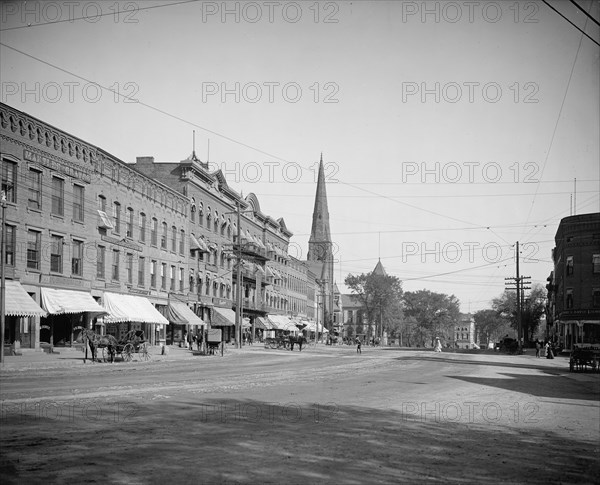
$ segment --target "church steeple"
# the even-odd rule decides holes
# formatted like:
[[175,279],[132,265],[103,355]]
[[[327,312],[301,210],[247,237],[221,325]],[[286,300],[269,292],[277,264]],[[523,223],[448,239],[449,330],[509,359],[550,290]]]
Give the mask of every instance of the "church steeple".
[[307,259],[315,261],[319,260],[323,261],[327,249],[331,249],[331,237],[329,221],[329,217],[325,179],[324,166],[321,152],[321,157],[319,167],[316,193],[313,214],[311,233],[309,240],[309,253]]

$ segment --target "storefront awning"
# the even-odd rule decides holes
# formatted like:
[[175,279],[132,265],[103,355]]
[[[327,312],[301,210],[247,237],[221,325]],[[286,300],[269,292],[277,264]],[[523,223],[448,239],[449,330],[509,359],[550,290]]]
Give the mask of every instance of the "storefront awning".
[[215,307],[214,306],[212,316],[213,316],[212,323],[213,326],[234,326],[236,317],[235,312],[231,309]]
[[287,316],[283,315],[268,315],[268,319],[272,324],[275,329],[282,330],[291,330],[296,331],[297,327],[293,323]]
[[90,293],[79,291],[58,289],[41,287],[41,298],[42,308],[50,314],[73,314],[87,312],[99,314],[103,314],[107,313],[94,299]]
[[5,307],[5,315],[10,316],[24,317],[41,316],[46,316],[47,314],[27,293],[18,281],[6,280]]
[[135,322],[161,324],[168,324],[169,322],[150,302],[147,298],[137,296],[111,293],[105,292],[102,297],[102,305],[109,315],[104,318],[105,323]]
[[259,317],[255,317],[254,321],[254,325],[256,329],[259,329],[266,330],[270,329],[270,325],[268,328],[263,318]]
[[178,324],[184,324],[204,326],[203,320],[192,311],[185,303],[171,300],[168,307],[168,318],[170,322]]

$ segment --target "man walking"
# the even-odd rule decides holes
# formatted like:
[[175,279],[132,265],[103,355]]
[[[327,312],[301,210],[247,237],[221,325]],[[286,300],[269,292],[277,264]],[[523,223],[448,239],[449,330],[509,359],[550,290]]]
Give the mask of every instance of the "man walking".
[[357,346],[357,353],[361,354],[362,353],[361,348],[361,341],[357,336],[356,340]]

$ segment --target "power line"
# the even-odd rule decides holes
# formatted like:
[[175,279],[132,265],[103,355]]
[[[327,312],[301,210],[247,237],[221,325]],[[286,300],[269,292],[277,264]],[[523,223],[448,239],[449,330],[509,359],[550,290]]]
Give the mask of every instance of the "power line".
[[[546,1],[548,0],[542,0],[542,2],[552,10],[555,12],[569,23],[589,39],[597,45],[600,46],[600,43],[591,37],[583,30],[576,25],[561,13],[553,7]],[[587,24],[587,20],[586,18],[586,22]]]
[[576,2],[574,0],[570,0],[573,5],[574,5],[590,19],[597,25],[600,26],[600,23],[589,13],[584,9]]
[[[76,17],[46,22],[42,22],[35,24],[29,24],[21,26],[5,28],[6,29],[0,29],[0,32],[4,32],[42,26],[62,23],[67,22],[71,23],[75,21],[81,20],[96,19],[101,17],[110,15],[115,16],[146,10],[168,7],[197,2],[202,0],[185,0],[167,4],[163,4],[145,7],[140,7],[135,3],[129,2],[125,5],[135,5],[135,9],[120,10],[104,13],[99,13],[88,16]],[[113,5],[117,5],[116,1]]]

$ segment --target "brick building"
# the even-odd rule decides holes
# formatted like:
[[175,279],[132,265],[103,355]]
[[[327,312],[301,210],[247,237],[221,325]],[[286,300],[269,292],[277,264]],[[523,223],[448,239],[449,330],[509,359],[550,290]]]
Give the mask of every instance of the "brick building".
[[600,213],[589,213],[566,217],[561,220],[555,236],[555,247],[552,252],[554,268],[548,279],[547,321],[549,337],[555,339],[564,349],[572,349],[573,343],[600,343]]
[[[95,326],[98,331],[119,334],[133,328],[126,323],[135,317],[134,329],[144,330],[149,341],[157,343],[168,338],[165,315],[172,311],[188,324],[202,324],[201,320],[187,310],[188,290],[185,275],[189,272],[188,254],[190,247],[186,216],[189,210],[188,198],[167,186],[134,170],[116,157],[97,147],[4,104],[0,104],[1,176],[3,190],[7,197],[5,274],[12,286],[21,288],[48,313],[45,317],[7,316],[5,341],[26,348],[39,348],[40,342],[52,345],[73,345],[82,329]],[[124,298],[125,294],[138,304],[136,315],[129,315]],[[115,314],[109,316],[100,304],[109,299]]]

